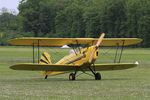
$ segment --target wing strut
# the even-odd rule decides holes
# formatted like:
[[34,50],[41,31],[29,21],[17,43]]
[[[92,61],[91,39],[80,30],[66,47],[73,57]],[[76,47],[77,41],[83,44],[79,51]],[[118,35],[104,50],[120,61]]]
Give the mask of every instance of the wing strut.
[[122,55],[124,49],[124,45],[125,41],[123,39],[123,43],[121,49],[121,53],[119,58],[119,62],[117,63],[120,63]]
[[[119,44],[117,44],[115,56],[114,61],[114,63],[120,63],[121,61],[122,56],[124,48],[125,40],[124,42],[123,40],[122,45],[120,48]],[[121,49],[120,51],[120,55],[118,52],[119,52],[119,49]],[[118,58],[118,62],[117,59],[117,57]],[[118,57],[119,56],[119,59]]]
[[117,43],[116,53],[115,54],[114,63],[116,63],[117,57],[118,56],[119,44]]
[[[37,47],[37,52],[38,52],[38,55],[37,56],[38,56],[38,59],[37,59],[38,61],[37,61],[39,63],[39,59],[40,59],[40,40],[37,40],[37,42],[33,42],[32,48],[33,48],[33,54],[32,55],[33,55],[33,63],[35,63],[35,47]],[[36,44],[37,43],[37,44]],[[36,46],[37,45],[37,46]]]
[[40,40],[38,40],[38,62],[39,64],[40,54],[40,44],[39,46]]
[[81,50],[79,46],[78,40],[76,40],[78,51],[79,49],[79,51],[81,55]]
[[34,42],[32,48],[33,46],[33,63],[35,63],[35,55],[34,50],[35,52],[34,47],[35,47]]

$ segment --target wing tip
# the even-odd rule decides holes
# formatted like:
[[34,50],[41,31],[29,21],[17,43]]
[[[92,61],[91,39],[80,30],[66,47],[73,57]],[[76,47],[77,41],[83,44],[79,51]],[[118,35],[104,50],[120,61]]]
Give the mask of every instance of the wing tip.
[[139,65],[139,62],[137,61],[134,63],[137,65]]
[[14,70],[16,69],[12,66],[8,67],[13,70]]

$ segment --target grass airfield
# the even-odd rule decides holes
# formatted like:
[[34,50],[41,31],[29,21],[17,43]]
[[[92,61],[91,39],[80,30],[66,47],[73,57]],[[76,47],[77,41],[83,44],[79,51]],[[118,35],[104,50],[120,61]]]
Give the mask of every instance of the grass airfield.
[[[9,66],[18,62],[21,63],[32,62],[32,47],[0,47],[0,100],[48,100],[52,99],[57,100],[149,100],[150,98],[150,49],[125,49],[122,58],[122,62],[132,62],[139,61],[140,65],[137,67],[130,69],[118,71],[108,71],[100,72],[102,75],[102,80],[98,81],[93,79],[95,78],[84,74],[78,77],[76,81],[69,81],[68,79],[69,73],[61,75],[55,76],[50,76],[46,81],[43,77],[40,72],[24,71],[16,71],[9,69]],[[70,51],[68,49],[48,48],[42,48],[40,52],[46,51],[50,53],[53,58],[52,60],[54,63]],[[115,51],[114,49],[110,50],[106,48],[100,50],[101,54],[96,62],[96,63],[100,63],[113,62],[114,55]]]

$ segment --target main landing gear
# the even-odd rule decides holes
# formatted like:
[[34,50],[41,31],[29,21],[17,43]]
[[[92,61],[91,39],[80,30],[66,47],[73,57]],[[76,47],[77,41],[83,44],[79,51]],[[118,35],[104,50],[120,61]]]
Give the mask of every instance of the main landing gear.
[[[92,69],[90,66],[89,69],[93,74],[95,78],[95,80],[101,80],[101,74],[95,71],[95,68]],[[70,73],[69,76],[69,80],[73,80],[71,81],[76,80],[76,75],[77,71],[74,72],[76,73]],[[81,72],[85,73],[84,71]],[[86,73],[86,74],[87,74],[88,73]]]
[[95,67],[93,67],[93,70],[90,66],[89,69],[93,74],[95,76],[95,80],[101,80],[101,74],[96,72],[95,69]]
[[[71,81],[76,80],[76,74],[74,73],[70,73],[69,76],[69,80],[73,80]],[[94,73],[95,80],[101,80],[101,74],[99,73]]]

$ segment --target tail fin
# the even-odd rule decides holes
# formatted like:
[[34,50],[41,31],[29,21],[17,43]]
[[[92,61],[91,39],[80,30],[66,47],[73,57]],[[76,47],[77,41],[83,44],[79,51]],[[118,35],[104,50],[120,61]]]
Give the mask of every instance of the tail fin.
[[[41,55],[40,64],[52,64],[51,60],[51,56],[46,52],[45,52]],[[45,77],[46,80],[48,76],[49,75],[54,75],[63,74],[65,72],[53,71],[42,71],[42,73]]]
[[40,64],[52,64],[51,60],[51,56],[46,52],[45,52],[41,55]]

